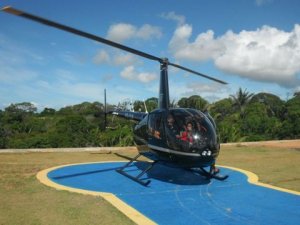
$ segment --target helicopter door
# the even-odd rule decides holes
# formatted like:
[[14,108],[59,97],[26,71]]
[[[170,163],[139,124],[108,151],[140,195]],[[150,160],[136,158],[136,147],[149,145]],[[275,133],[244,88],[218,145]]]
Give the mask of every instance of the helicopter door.
[[149,113],[148,132],[148,141],[150,145],[152,145],[160,147],[165,147],[166,143],[165,140],[165,134],[164,125],[163,114],[164,113],[160,112]]

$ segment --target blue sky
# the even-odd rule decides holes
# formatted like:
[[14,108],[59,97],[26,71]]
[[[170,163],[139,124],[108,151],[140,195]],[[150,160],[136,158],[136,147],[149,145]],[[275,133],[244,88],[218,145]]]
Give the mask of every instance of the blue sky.
[[[234,95],[240,87],[253,93],[268,92],[280,96],[284,101],[296,91],[300,91],[300,1],[296,0],[176,0],[153,1],[139,0],[119,0],[101,1],[93,0],[85,1],[81,0],[71,1],[31,0],[23,1],[3,0],[0,4],[1,8],[7,5],[101,36],[159,57],[167,57],[170,61],[228,82],[228,85],[221,85],[194,75],[169,67],[170,98],[176,100],[196,93],[211,102]],[[159,63],[145,59],[111,47],[2,12],[0,18],[0,108],[5,108],[11,103],[32,102],[42,109],[46,107],[58,108],[83,102],[103,101],[103,89],[107,89],[109,103],[115,104],[126,99],[141,100],[158,96],[159,70]]]

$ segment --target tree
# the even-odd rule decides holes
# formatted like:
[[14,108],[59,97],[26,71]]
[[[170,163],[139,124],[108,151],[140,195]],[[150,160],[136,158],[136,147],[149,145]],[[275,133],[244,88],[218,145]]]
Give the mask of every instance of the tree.
[[226,123],[221,123],[218,130],[219,130],[219,134],[220,140],[221,143],[236,142],[242,141],[245,139],[241,138],[240,133],[239,126],[235,124],[233,125],[229,125],[232,123],[224,122]]
[[34,104],[27,102],[21,102],[23,103],[12,104],[6,108],[5,109],[6,112],[14,113],[19,112],[29,113],[33,113],[37,112],[37,108]]
[[[32,148],[55,147],[75,147],[98,146],[124,146],[133,144],[133,139],[132,130],[133,122],[108,115],[108,125],[115,129],[103,131],[102,129],[104,121],[104,108],[102,103],[96,102],[92,103],[86,102],[79,104],[62,108],[57,111],[55,109],[45,108],[40,114],[32,103],[25,102],[20,103],[12,104],[3,110],[0,110],[0,148]],[[249,93],[245,90],[239,89],[236,95],[230,98],[226,98],[209,105],[206,100],[197,95],[191,96],[187,98],[181,98],[178,102],[179,106],[185,108],[195,108],[201,110],[209,109],[216,121],[221,142],[252,141],[272,139],[300,138],[300,94],[296,92],[293,98],[285,102],[275,95],[267,93],[259,93],[255,95]],[[145,100],[149,113],[158,106],[158,99],[153,97]],[[135,111],[144,110],[144,101],[135,101],[134,105]]]
[[242,121],[241,130],[242,128],[242,134],[247,137],[247,141],[269,140],[277,137],[277,134],[280,127],[280,120],[273,115],[268,114],[268,108],[265,104],[257,102],[254,102],[250,104],[245,108],[245,116],[243,120]]
[[194,95],[187,98],[181,98],[178,102],[178,106],[182,108],[192,108],[204,111],[208,105],[208,102],[200,96],[196,95]]
[[2,149],[6,148],[7,142],[7,136],[4,128],[1,126],[0,129],[0,149]]
[[231,98],[227,98],[218,101],[211,105],[210,104],[209,110],[212,115],[216,121],[221,121],[226,117],[231,115],[229,114],[233,114],[234,112],[232,108],[233,102]]
[[145,102],[146,106],[147,106],[148,112],[150,112],[157,108],[158,106],[158,98],[154,97],[150,97],[152,98],[148,98]]
[[40,113],[40,116],[50,116],[55,115],[56,111],[55,109],[49,108],[45,107],[47,108],[43,108],[45,109]]
[[144,106],[144,101],[136,100],[134,103],[134,111],[141,112],[146,112],[145,105]]
[[83,103],[70,106],[65,106],[67,107],[61,108],[58,112],[58,114],[65,115],[71,114],[84,115],[96,114],[99,112],[104,112],[104,105],[101,103],[97,102],[91,103],[87,102],[83,102]]
[[31,103],[27,102],[23,102],[23,103],[12,104],[5,108],[4,115],[5,119],[8,120],[13,123],[20,122],[22,122],[26,117],[31,115],[37,112],[37,108]]
[[187,108],[188,102],[187,104],[188,98],[184,97],[182,98],[178,101],[178,103],[179,107],[183,108]]
[[266,106],[268,114],[270,117],[275,116],[278,118],[282,119],[285,111],[285,104],[278,96],[268,93],[262,93],[264,92],[257,94],[252,97],[249,103],[260,103]]
[[243,119],[244,115],[244,112],[245,108],[251,99],[254,94],[252,93],[247,92],[245,88],[244,92],[240,87],[238,91],[236,94],[237,95],[230,95],[233,100],[233,106],[235,106],[240,113],[240,114]]
[[282,138],[290,138],[294,139],[296,138],[300,138],[300,125],[299,127],[300,121],[300,100],[299,96],[296,95],[295,97],[291,99],[286,102],[286,110],[285,119],[283,122],[280,134],[281,139]]
[[108,130],[100,135],[100,145],[103,146],[130,146],[134,144],[133,139],[132,130],[130,125],[118,125],[116,129],[112,130]]
[[300,91],[298,91],[294,93],[294,97],[296,97],[300,98]]
[[173,99],[170,103],[170,108],[177,108],[178,106],[178,101],[177,103],[175,99]]
[[94,127],[87,122],[84,118],[83,116],[77,115],[69,115],[64,117],[57,121],[55,128],[49,135],[50,142],[52,147],[79,147],[92,146],[96,144],[92,139],[91,133]]

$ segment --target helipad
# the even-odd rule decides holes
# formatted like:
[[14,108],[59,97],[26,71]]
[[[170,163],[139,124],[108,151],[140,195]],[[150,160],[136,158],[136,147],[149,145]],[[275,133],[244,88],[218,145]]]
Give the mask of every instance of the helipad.
[[[145,187],[119,174],[114,170],[122,166],[125,162],[107,162],[105,163],[93,163],[69,165],[48,169],[40,172],[37,176],[40,181],[47,185],[63,190],[68,190],[81,193],[102,196],[138,224],[217,224],[292,224],[299,224],[300,218],[300,193],[262,184],[257,181],[257,176],[250,172],[232,168],[222,168],[222,173],[231,175],[228,180],[222,181],[213,180],[209,181],[199,175],[182,169],[166,167],[162,165],[156,165],[144,178],[153,180],[149,186]],[[146,162],[137,162],[130,168],[129,172],[134,174],[139,169],[145,166]]]

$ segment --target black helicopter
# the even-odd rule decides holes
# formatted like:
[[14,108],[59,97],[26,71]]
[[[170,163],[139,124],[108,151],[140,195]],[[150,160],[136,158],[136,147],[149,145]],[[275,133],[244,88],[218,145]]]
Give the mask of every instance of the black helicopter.
[[[172,66],[200,76],[223,84],[228,84],[225,82],[176,64],[169,62],[167,58],[160,58],[149,54],[120,44],[89,33],[84,32],[77,29],[54,22],[47,19],[24,12],[8,6],[1,9],[3,11],[47,25],[62,30],[90,39],[94,40],[148,59],[156,61],[160,63],[160,79],[158,108],[149,113],[126,111],[113,111],[109,113],[128,119],[138,121],[133,130],[135,143],[137,144],[139,152],[137,156],[132,159],[121,168],[116,171],[145,186],[149,184],[150,180],[144,181],[141,177],[153,167],[157,163],[162,163],[166,165],[178,166],[198,173],[210,179],[213,178],[220,180],[225,180],[228,176],[222,176],[218,175],[219,169],[214,166],[220,150],[220,146],[217,136],[215,123],[209,113],[189,108],[170,108],[168,74],[168,66]],[[131,175],[124,170],[127,168],[142,155],[152,160],[136,177]],[[204,168],[209,167],[208,171]]]

